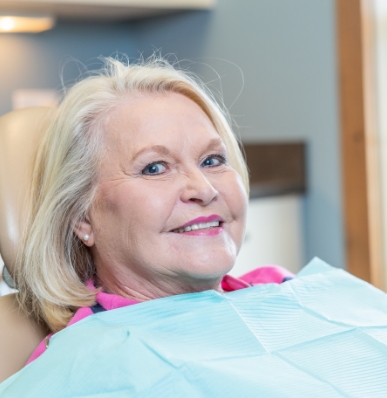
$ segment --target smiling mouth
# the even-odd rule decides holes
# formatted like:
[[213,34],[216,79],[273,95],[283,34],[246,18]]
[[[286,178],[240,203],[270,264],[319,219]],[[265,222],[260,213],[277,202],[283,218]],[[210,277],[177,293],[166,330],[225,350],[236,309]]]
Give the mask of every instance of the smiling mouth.
[[193,224],[188,226],[179,228],[172,230],[171,231],[171,232],[178,233],[182,233],[186,232],[202,230],[219,227],[222,223],[219,221],[209,221],[211,222],[199,223]]

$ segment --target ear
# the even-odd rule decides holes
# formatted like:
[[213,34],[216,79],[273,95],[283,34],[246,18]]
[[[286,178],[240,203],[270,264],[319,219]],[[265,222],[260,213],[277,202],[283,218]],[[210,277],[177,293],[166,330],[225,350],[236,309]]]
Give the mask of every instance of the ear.
[[75,225],[74,230],[75,235],[87,246],[89,247],[93,246],[95,242],[95,238],[93,233],[93,229],[88,219],[85,219]]

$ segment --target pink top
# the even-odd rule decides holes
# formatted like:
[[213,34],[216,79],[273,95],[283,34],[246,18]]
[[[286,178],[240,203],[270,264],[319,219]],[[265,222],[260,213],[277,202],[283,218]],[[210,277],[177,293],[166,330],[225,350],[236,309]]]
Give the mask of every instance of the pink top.
[[[222,289],[226,292],[233,291],[256,285],[268,283],[281,283],[293,278],[293,274],[282,267],[278,266],[263,266],[247,273],[238,278],[236,278],[230,275],[225,275],[222,280],[221,285]],[[99,292],[96,296],[96,300],[97,304],[101,305],[104,309],[109,310],[115,309],[139,303],[138,301],[130,300],[120,296],[103,292]],[[26,363],[29,364],[45,352],[47,348],[49,340],[54,333],[50,333],[37,347]],[[81,320],[94,313],[90,307],[81,307],[76,312],[68,324],[67,327]],[[85,283],[89,289],[94,290],[95,288],[91,280]]]

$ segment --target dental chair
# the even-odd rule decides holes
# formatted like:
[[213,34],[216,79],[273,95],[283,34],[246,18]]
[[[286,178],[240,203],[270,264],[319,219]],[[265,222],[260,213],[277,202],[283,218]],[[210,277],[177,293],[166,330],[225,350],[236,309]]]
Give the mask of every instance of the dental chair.
[[[9,274],[13,275],[16,256],[23,226],[23,208],[30,185],[34,157],[44,131],[50,121],[52,108],[40,107],[34,107],[14,111],[0,117],[0,253]],[[44,325],[40,325],[30,317],[20,310],[16,293],[0,297],[0,383],[4,380],[22,368],[36,347],[49,331]]]

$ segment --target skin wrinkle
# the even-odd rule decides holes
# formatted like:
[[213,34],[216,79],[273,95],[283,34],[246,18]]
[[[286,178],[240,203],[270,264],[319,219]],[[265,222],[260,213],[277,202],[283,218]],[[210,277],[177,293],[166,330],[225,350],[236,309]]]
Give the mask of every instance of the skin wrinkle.
[[[163,96],[149,94],[129,99],[111,112],[105,124],[107,150],[100,172],[95,202],[89,213],[89,223],[85,221],[79,230],[79,234],[86,233],[91,236],[86,244],[90,247],[101,283],[110,292],[141,301],[183,293],[213,289],[220,290],[220,280],[232,267],[243,239],[247,198],[240,176],[228,164],[216,163],[216,167],[203,166],[203,161],[210,156],[220,154],[226,155],[226,149],[211,122],[198,105],[180,94],[170,93]],[[224,232],[215,236],[184,236],[170,231],[197,217],[218,214],[223,218]],[[167,162],[167,169],[161,175],[145,175],[141,172],[148,164],[156,161]]]

